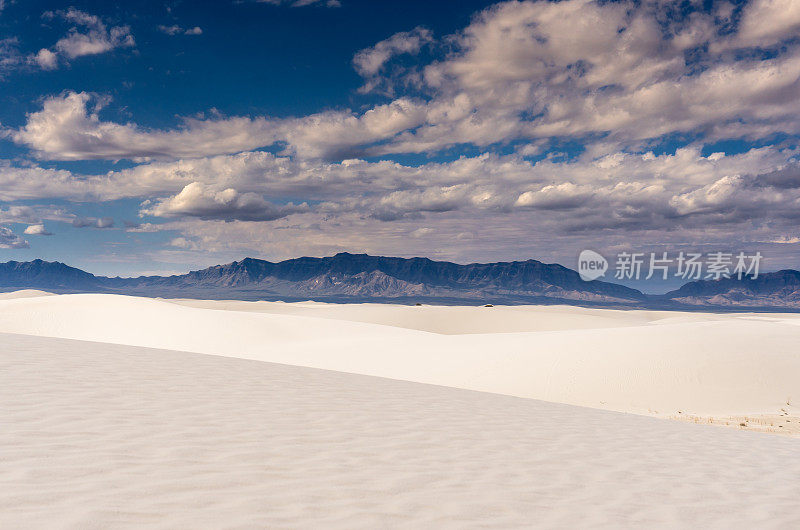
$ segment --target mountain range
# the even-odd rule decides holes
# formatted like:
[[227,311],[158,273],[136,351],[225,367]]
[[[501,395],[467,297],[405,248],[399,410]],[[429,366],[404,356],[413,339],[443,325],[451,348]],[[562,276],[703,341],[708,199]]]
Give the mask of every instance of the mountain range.
[[249,258],[180,275],[127,278],[97,276],[59,262],[33,261],[0,263],[0,291],[31,288],[62,292],[107,292],[136,295],[219,299],[268,300],[375,301],[453,303],[565,303],[587,305],[670,308],[715,307],[722,308],[767,308],[800,309],[800,272],[791,270],[762,274],[755,279],[724,279],[716,281],[695,281],[664,295],[647,295],[635,289],[603,281],[583,281],[577,272],[557,264],[547,264],[534,260],[465,265],[422,258],[402,258],[341,253],[321,258],[305,257],[276,262]]
[[740,280],[735,278],[723,278],[713,281],[701,280],[688,283],[680,288],[665,295],[672,301],[683,304],[705,306],[750,307],[800,308],[800,271],[794,270],[782,270],[776,272],[761,274],[754,279],[750,277],[744,277]]

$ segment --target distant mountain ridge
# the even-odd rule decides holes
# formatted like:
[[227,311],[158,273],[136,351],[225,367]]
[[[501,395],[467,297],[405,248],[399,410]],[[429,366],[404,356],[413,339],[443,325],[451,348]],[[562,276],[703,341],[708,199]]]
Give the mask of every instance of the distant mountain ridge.
[[32,261],[27,265],[15,261],[0,265],[0,288],[54,288],[65,290],[196,297],[287,298],[426,298],[505,301],[543,299],[604,303],[636,303],[647,298],[640,291],[603,281],[585,282],[572,270],[557,264],[547,264],[534,260],[465,265],[422,258],[402,258],[340,253],[333,256],[320,258],[305,257],[275,262],[251,258],[169,277],[147,276],[135,278],[110,278],[93,275],[57,262]]
[[535,260],[463,265],[424,258],[402,258],[340,253],[333,256],[320,258],[306,257],[287,260],[276,263],[250,258],[181,275],[157,279],[152,277],[118,280],[118,284],[136,288],[152,285],[170,288],[222,288],[246,291],[260,291],[266,294],[294,296],[340,296],[393,298],[413,296],[478,299],[488,296],[513,297],[545,297],[602,302],[630,302],[644,299],[644,295],[637,290],[605,282],[583,282],[576,272],[557,264],[545,264]]
[[112,278],[97,276],[59,262],[33,261],[0,263],[0,290],[33,288],[64,292],[101,292],[166,297],[292,300],[313,299],[327,301],[430,301],[446,303],[558,303],[614,305],[629,307],[650,307],[672,309],[705,307],[728,308],[800,308],[800,271],[790,270],[761,274],[758,278],[730,279],[691,282],[665,295],[651,296],[621,285],[600,281],[583,282],[577,272],[557,264],[547,264],[534,260],[465,265],[425,258],[404,258],[341,253],[328,257],[305,257],[276,262],[250,258],[174,276],[145,276],[134,278]]
[[59,262],[49,262],[39,259],[28,262],[11,261],[0,264],[0,287],[73,289],[91,288],[97,286],[97,277],[92,274]]
[[688,283],[676,290],[666,294],[666,298],[679,303],[700,306],[784,307],[800,308],[800,271],[794,270],[782,270],[775,272],[759,274],[757,278],[745,277],[740,280],[736,278],[723,278],[715,281],[701,280]]

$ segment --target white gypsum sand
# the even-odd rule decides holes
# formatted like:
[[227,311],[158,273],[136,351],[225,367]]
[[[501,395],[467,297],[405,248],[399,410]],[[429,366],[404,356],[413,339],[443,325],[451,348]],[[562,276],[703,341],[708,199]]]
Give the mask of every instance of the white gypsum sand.
[[[0,331],[197,352],[314,367],[498,393],[612,410],[688,418],[692,421],[754,424],[758,429],[791,432],[797,423],[797,401],[800,395],[800,314],[727,314],[624,311],[557,306],[493,307],[423,307],[370,304],[339,305],[310,303],[292,304],[261,302],[178,302],[104,294],[86,294],[0,300]],[[468,333],[476,322],[482,333]]]
[[46,296],[54,296],[53,294],[45,291],[32,289],[26,289],[22,290],[7,292],[0,293],[0,300],[5,300],[21,298],[28,298]]
[[[224,357],[0,333],[0,527],[7,529],[54,528],[534,528],[795,528],[800,526],[800,462],[797,440],[436,386]],[[139,317],[131,313],[126,324],[135,330]]]

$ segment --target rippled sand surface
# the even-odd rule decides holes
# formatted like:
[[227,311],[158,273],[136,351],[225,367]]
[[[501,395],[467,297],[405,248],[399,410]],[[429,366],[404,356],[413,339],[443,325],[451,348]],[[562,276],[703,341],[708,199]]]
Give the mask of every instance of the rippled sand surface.
[[235,358],[60,339],[1,334],[0,345],[0,527],[5,528],[468,528],[593,527],[800,528],[800,445],[796,439],[584,408],[479,392]]

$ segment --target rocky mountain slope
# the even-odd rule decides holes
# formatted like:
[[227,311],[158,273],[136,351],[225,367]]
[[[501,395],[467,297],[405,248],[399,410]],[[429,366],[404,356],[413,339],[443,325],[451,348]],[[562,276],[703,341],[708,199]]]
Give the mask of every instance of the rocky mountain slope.
[[92,290],[100,287],[97,277],[79,269],[71,267],[59,262],[49,262],[39,259],[28,262],[11,261],[0,264],[0,288],[7,290],[11,288],[30,288],[68,290]]
[[534,260],[465,265],[422,258],[402,258],[340,253],[333,256],[320,258],[306,257],[274,262],[250,258],[174,276],[146,276],[135,278],[112,278],[97,276],[58,262],[33,261],[0,263],[0,291],[31,288],[63,292],[109,292],[149,296],[200,298],[271,299],[295,300],[308,299],[335,301],[393,301],[412,302],[433,301],[459,303],[559,303],[606,304],[673,309],[704,307],[727,308],[775,308],[800,309],[800,271],[788,270],[761,274],[755,279],[723,279],[715,281],[695,281],[665,295],[649,296],[628,287],[601,281],[582,281],[577,272],[557,264],[547,264]]
[[760,274],[756,279],[747,277],[740,279],[734,278],[711,281],[703,280],[688,283],[676,290],[666,294],[665,298],[679,303],[697,306],[769,307],[779,307],[800,308],[800,271],[794,270],[782,270],[776,272]]
[[256,291],[271,295],[304,296],[403,297],[432,297],[478,299],[489,297],[542,297],[595,302],[627,302],[643,300],[645,296],[637,290],[601,281],[584,282],[576,272],[557,264],[545,264],[535,260],[464,265],[421,258],[402,258],[340,253],[330,257],[316,258],[308,257],[292,259],[276,263],[250,258],[189,273],[185,275],[162,278],[150,277],[110,281],[108,286],[135,288],[154,286],[173,288],[233,289],[239,291]]
[[304,257],[275,263],[252,258],[169,277],[150,276],[134,278],[110,278],[95,276],[59,263],[37,261],[27,264],[8,262],[0,272],[0,287],[36,288],[81,291],[105,291],[168,296],[253,297],[319,298],[334,297],[375,298],[430,298],[504,301],[543,299],[608,303],[629,303],[643,301],[646,297],[639,291],[615,284],[598,281],[584,282],[576,272],[557,264],[545,264],[535,260],[466,265],[420,258],[412,259],[342,253],[322,258]]

